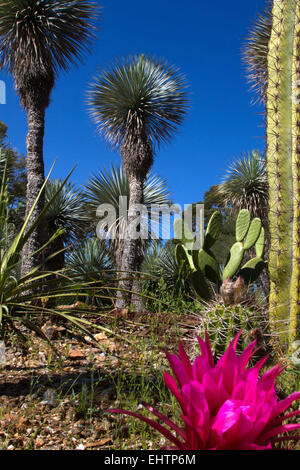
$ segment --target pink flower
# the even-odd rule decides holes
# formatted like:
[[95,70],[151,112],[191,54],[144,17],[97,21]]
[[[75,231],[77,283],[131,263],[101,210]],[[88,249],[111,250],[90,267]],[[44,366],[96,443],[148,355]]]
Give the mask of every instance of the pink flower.
[[180,428],[173,422],[147,404],[143,404],[149,411],[163,422],[164,426],[153,420],[132,412],[115,409],[109,411],[115,413],[123,413],[140,419],[159,431],[163,435],[174,445],[173,449],[188,450],[262,450],[271,449],[274,442],[283,440],[300,439],[296,436],[277,437],[280,435],[300,428],[300,424],[283,424],[288,418],[300,414],[300,410],[285,415],[281,414],[287,410],[294,401],[300,399],[300,392],[294,393],[282,401],[278,401],[275,389],[275,379],[285,370],[280,366],[275,366],[259,377],[259,373],[267,358],[262,359],[254,367],[246,368],[255,348],[255,342],[248,346],[239,357],[236,353],[236,347],[241,333],[239,333],[231,343],[223,356],[215,364],[207,334],[205,343],[200,337],[198,339],[202,353],[191,363],[181,343],[179,343],[179,356],[167,353],[167,357],[177,382],[169,373],[165,372],[164,379],[167,386],[176,398],[181,408],[185,428]]

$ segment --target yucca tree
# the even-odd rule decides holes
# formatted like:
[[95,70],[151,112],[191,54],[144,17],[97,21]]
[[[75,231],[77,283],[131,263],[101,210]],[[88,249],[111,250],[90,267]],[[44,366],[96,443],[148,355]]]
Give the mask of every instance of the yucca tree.
[[[129,182],[125,172],[121,166],[112,166],[110,170],[99,171],[90,178],[85,188],[85,195],[87,203],[87,217],[89,218],[91,225],[97,223],[97,229],[102,237],[107,239],[114,252],[116,265],[120,271],[122,267],[122,239],[124,238],[126,230],[126,218],[130,194],[129,186]],[[159,176],[148,174],[144,183],[143,196],[143,203],[147,209],[147,213],[141,220],[141,232],[148,236],[148,232],[151,228],[153,233],[159,238],[159,227],[150,227],[148,217],[153,215],[153,207],[171,203],[166,181]],[[104,217],[103,221],[97,219],[96,214],[98,207],[103,204],[109,204],[114,208],[116,216],[115,222],[104,231],[106,222]],[[126,205],[124,213],[120,207],[120,198],[124,198]],[[144,239],[140,247],[147,245]]]
[[45,264],[46,270],[53,271],[61,270],[64,266],[66,250],[62,251],[67,244],[73,243],[81,239],[87,230],[88,224],[86,213],[85,199],[82,191],[76,188],[74,184],[67,182],[56,198],[54,196],[62,185],[62,181],[59,179],[48,181],[45,188],[45,202],[53,201],[46,212],[44,222],[47,239],[51,238],[59,229],[64,230],[64,233],[58,237],[47,247],[46,258],[59,251],[59,255],[53,257]]
[[[0,0],[0,69],[5,69],[13,76],[16,90],[22,105],[27,112],[28,125],[27,144],[27,195],[26,216],[30,211],[44,182],[43,144],[45,120],[45,111],[49,104],[50,95],[58,73],[61,69],[67,71],[71,65],[83,59],[85,52],[90,50],[91,44],[94,39],[94,20],[96,16],[96,8],[94,3],[82,0]],[[42,244],[42,223],[32,234],[24,248],[23,254],[22,273],[29,272],[38,262],[38,255],[34,254]],[[33,220],[37,217],[44,205],[44,195],[39,198],[32,215]]]
[[255,102],[266,104],[268,80],[268,47],[271,36],[272,20],[272,1],[268,0],[266,9],[260,14],[257,17],[251,28],[244,47],[243,54],[243,59],[246,65],[248,79],[251,84],[251,88],[254,93]]
[[259,151],[252,151],[251,153],[243,154],[228,166],[224,177],[222,183],[218,185],[218,192],[222,200],[226,206],[231,206],[236,214],[242,209],[248,209],[253,217],[259,217],[265,221],[267,220],[268,200],[268,189],[266,165],[265,157]]
[[[139,230],[139,216],[136,204],[143,204],[144,198],[144,183],[147,175],[152,165],[155,151],[163,143],[170,141],[178,125],[182,124],[188,105],[185,80],[175,67],[169,66],[163,62],[142,54],[118,61],[108,69],[101,72],[95,79],[89,92],[89,104],[92,116],[102,136],[114,146],[120,150],[124,169],[128,178],[130,195],[128,213],[128,222],[122,257],[122,272],[127,273],[136,271],[138,262],[138,238],[136,234]],[[122,289],[130,290],[132,283],[132,278],[125,280],[120,283]],[[124,296],[119,295],[118,308],[123,308],[126,303]]]

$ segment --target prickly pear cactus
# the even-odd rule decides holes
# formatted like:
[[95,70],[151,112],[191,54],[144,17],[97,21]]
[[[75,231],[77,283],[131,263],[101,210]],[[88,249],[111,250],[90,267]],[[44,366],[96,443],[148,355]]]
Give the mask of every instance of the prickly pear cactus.
[[223,282],[227,277],[232,278],[238,271],[240,267],[244,257],[245,251],[253,247],[257,242],[260,236],[262,230],[262,226],[259,218],[254,218],[250,224],[250,214],[248,210],[242,209],[239,214],[236,223],[236,243],[231,247],[229,259],[224,269],[223,274]]
[[[242,209],[239,214],[236,223],[236,243],[231,247],[228,260],[221,277],[221,269],[211,249],[216,241],[220,233],[222,225],[222,214],[218,211],[214,212],[209,222],[205,233],[203,246],[200,250],[196,249],[193,241],[195,238],[182,219],[177,219],[174,224],[175,237],[181,238],[181,243],[176,246],[176,255],[178,263],[182,268],[186,276],[190,278],[196,292],[203,300],[209,300],[212,296],[214,290],[218,290],[221,284],[222,278],[224,286],[220,289],[225,303],[230,304],[235,303],[239,296],[234,296],[232,287],[232,296],[227,295],[225,287],[231,283],[231,279],[236,276],[240,276],[244,283],[254,282],[265,267],[265,263],[263,259],[264,239],[264,231],[262,227],[260,219],[256,218],[251,221],[250,212],[246,209]],[[255,245],[256,256],[241,267],[246,250],[251,248]],[[212,289],[210,283],[216,284],[216,289]]]

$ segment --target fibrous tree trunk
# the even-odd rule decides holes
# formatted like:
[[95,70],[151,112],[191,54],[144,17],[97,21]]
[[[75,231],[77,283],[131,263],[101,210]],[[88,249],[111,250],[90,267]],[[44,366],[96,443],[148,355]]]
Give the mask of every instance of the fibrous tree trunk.
[[[27,177],[26,200],[26,209],[25,218],[26,218],[38,196],[43,184],[45,180],[44,170],[43,151],[44,128],[45,122],[45,109],[33,104],[27,109],[28,128],[27,141],[26,139],[27,149]],[[42,224],[39,224],[29,238],[24,246],[22,256],[22,264],[21,275],[24,276],[27,274],[41,262],[41,253],[34,254],[43,244]],[[34,210],[30,219],[31,224],[39,215],[44,207],[45,196],[43,192],[39,198]]]
[[[144,179],[140,176],[132,175],[128,176],[130,189],[130,193],[128,213],[126,234],[123,243],[122,257],[121,274],[122,279],[119,284],[119,289],[117,297],[116,308],[121,309],[131,304],[131,292],[133,289],[133,285],[135,274],[140,264],[140,246],[141,242],[140,233],[140,215],[139,207],[143,202]],[[135,282],[135,286],[137,289],[137,285]]]

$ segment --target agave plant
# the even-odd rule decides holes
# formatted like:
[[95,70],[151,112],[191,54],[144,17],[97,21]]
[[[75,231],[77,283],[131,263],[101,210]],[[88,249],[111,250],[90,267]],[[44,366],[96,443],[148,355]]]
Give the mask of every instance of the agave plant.
[[111,253],[108,249],[106,243],[96,238],[86,240],[82,245],[77,247],[68,257],[67,264],[67,268],[69,273],[78,275],[84,280],[88,278],[97,281],[100,272],[111,271],[115,269],[115,267]]
[[[99,294],[104,283],[109,283],[113,285],[113,278],[115,270],[115,266],[112,254],[106,242],[97,238],[87,240],[81,245],[77,246],[70,254],[68,257],[66,266],[68,275],[72,278],[74,277],[84,283],[88,281],[93,281],[93,292],[84,298],[87,303],[93,302],[99,304],[101,303],[101,299],[97,300],[95,293]],[[110,298],[114,298],[112,294]]]
[[283,424],[287,420],[300,414],[300,410],[289,413],[283,414],[292,404],[296,400],[300,400],[300,392],[296,392],[281,401],[278,400],[275,388],[275,380],[282,372],[284,368],[279,365],[272,368],[259,377],[260,372],[267,358],[260,359],[254,367],[247,368],[248,363],[255,350],[256,342],[252,342],[238,357],[236,350],[241,332],[232,341],[224,354],[215,365],[208,335],[205,342],[199,336],[198,340],[202,353],[191,363],[181,343],[179,343],[179,356],[167,353],[167,358],[177,381],[169,373],[165,371],[164,379],[167,386],[178,402],[182,412],[183,428],[179,426],[149,405],[144,403],[145,408],[161,421],[164,425],[154,420],[133,412],[116,409],[107,410],[108,412],[126,414],[137,418],[154,428],[173,445],[166,449],[183,450],[271,450],[275,443],[291,440],[299,440],[300,436],[290,436],[285,434],[300,429],[300,424]]
[[145,275],[149,276],[150,280],[157,280],[162,277],[168,286],[175,289],[180,286],[185,285],[185,278],[182,274],[175,255],[175,246],[171,243],[167,243],[163,246],[159,241],[155,241],[145,250],[144,259],[142,265],[142,271]]
[[49,238],[59,229],[63,230],[62,235],[56,238],[48,247],[45,254],[46,258],[55,252],[60,252],[60,254],[50,259],[46,264],[46,270],[52,271],[63,269],[65,261],[65,250],[62,249],[68,244],[76,241],[82,237],[88,226],[87,221],[84,195],[81,191],[75,188],[74,184],[67,182],[57,196],[53,200],[53,197],[58,191],[62,184],[60,179],[47,181],[45,192],[45,203],[51,202],[45,215],[46,236]]

